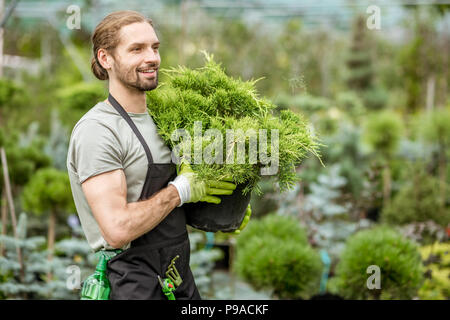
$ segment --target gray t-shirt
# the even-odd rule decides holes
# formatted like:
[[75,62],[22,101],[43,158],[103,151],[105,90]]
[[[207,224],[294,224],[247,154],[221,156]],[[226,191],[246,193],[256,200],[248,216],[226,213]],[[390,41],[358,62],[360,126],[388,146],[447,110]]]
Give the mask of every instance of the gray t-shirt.
[[[83,230],[89,244],[94,251],[102,249],[113,249],[102,236],[98,225],[89,206],[82,190],[81,185],[87,178],[117,169],[123,169],[126,177],[127,189],[127,203],[135,202],[139,199],[146,177],[148,162],[144,149],[129,125],[112,106],[104,102],[99,102],[84,115],[73,128],[70,140],[67,161],[67,165],[73,197]],[[157,132],[157,127],[148,113],[127,113],[130,117],[144,138],[152,153],[154,163],[171,163],[171,152]],[[129,244],[123,247],[127,248]]]

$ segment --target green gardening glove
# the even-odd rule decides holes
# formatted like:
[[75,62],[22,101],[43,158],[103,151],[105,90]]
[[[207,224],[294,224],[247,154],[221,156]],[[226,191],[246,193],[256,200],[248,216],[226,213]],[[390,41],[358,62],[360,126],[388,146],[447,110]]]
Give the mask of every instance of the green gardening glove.
[[236,188],[236,185],[230,182],[224,181],[226,180],[230,181],[230,179],[201,181],[188,163],[182,162],[179,168],[178,175],[175,180],[169,183],[174,185],[177,189],[179,193],[181,201],[180,206],[185,203],[194,203],[200,201],[217,204],[221,203],[221,199],[215,195],[231,195]]
[[246,213],[242,222],[238,229],[231,233],[237,235],[241,233],[241,231],[245,228],[249,221],[251,216],[252,211],[251,209],[251,205],[249,204],[246,210]]

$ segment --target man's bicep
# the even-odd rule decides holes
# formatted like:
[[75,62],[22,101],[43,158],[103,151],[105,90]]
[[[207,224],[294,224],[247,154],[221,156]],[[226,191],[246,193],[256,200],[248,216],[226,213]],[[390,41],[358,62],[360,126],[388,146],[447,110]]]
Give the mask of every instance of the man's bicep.
[[70,148],[70,163],[79,178],[81,185],[88,179],[106,172],[118,169],[123,169],[123,158],[121,146],[116,133],[110,128],[92,119],[88,119],[81,122],[74,130],[71,140]]
[[119,219],[121,218],[120,212],[127,207],[127,188],[125,175],[122,169],[118,169],[91,177],[82,183],[82,189],[86,197],[88,203],[99,225],[104,236],[114,231]]

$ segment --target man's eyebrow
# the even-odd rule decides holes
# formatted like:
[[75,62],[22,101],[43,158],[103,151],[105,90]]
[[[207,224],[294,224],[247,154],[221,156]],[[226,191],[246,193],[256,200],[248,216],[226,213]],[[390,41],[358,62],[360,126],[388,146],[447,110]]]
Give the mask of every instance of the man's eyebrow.
[[[148,43],[142,42],[133,42],[135,43],[131,43],[128,47],[140,46],[144,46]],[[152,45],[152,46],[159,45],[160,45],[160,43],[158,40],[156,43],[155,41]]]

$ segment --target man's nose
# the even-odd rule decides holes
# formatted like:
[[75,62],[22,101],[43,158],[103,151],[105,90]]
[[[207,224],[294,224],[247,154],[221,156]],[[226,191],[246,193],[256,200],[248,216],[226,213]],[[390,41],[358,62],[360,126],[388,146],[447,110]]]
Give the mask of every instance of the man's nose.
[[156,49],[156,51],[152,48],[148,48],[150,49],[146,50],[145,59],[145,63],[154,63],[159,64],[160,60],[160,56],[158,51]]

